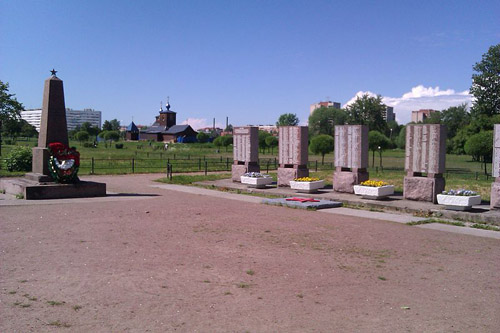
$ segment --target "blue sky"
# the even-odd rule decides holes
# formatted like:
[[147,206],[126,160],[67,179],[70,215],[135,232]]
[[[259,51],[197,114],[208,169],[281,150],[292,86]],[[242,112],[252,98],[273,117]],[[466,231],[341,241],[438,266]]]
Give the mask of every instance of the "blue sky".
[[471,83],[472,67],[490,47],[500,42],[500,1],[178,1],[62,1],[39,1],[5,0],[0,2],[0,80],[10,83],[10,90],[28,108],[41,107],[44,80],[50,76],[49,70],[56,69],[65,86],[66,107],[75,109],[92,108],[103,111],[103,120],[116,118],[126,125],[133,119],[136,124],[150,125],[167,95],[180,123],[186,121],[195,128],[212,124],[213,117],[222,127],[227,116],[233,125],[274,124],[281,113],[296,113],[303,124],[308,121],[309,104],[328,99],[345,104],[360,92],[380,94],[388,105],[394,105],[399,123],[409,122],[411,110],[422,108],[441,109],[471,100],[467,92]]

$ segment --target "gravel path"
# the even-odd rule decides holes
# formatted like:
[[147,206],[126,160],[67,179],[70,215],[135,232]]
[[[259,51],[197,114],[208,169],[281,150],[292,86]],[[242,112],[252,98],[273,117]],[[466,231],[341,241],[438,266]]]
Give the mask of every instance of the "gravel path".
[[172,331],[203,332],[329,332],[333,331],[380,332],[497,332],[500,325],[500,291],[498,287],[500,246],[499,240],[418,228],[363,217],[320,213],[162,189],[150,186],[158,175],[86,177],[108,183],[108,191],[121,194],[101,199],[71,199],[57,202],[0,206],[0,332],[34,332],[64,330],[74,332]]

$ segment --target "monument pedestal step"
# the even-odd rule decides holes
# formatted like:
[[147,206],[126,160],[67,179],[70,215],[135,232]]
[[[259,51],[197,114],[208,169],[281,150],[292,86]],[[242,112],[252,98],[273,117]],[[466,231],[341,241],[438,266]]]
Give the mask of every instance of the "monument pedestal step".
[[42,183],[26,178],[20,179],[4,179],[0,181],[0,189],[5,191],[6,194],[15,195],[23,195],[25,200],[72,198],[97,197],[106,195],[106,185],[107,184],[87,181],[82,181],[72,184]]

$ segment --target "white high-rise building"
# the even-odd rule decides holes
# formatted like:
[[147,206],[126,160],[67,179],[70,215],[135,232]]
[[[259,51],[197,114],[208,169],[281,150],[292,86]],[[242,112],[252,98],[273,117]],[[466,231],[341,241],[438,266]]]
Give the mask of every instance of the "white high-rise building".
[[[66,107],[66,114],[67,126],[68,130],[72,130],[86,122],[90,123],[92,126],[96,126],[101,129],[101,111],[97,111],[92,109],[74,110]],[[27,122],[35,127],[38,132],[40,129],[41,115],[42,109],[29,109],[21,112],[21,118],[27,121]]]

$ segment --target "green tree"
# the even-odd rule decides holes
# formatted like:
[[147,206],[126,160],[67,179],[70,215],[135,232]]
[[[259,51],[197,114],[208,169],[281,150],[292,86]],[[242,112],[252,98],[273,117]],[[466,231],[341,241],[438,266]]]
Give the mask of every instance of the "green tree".
[[392,121],[387,122],[387,129],[385,133],[385,135],[389,137],[391,141],[395,141],[397,138],[401,129],[405,126],[401,125],[400,125],[394,120],[390,120]]
[[299,121],[299,119],[296,114],[288,113],[287,113],[280,115],[280,116],[276,124],[276,126],[294,126],[298,125]]
[[447,126],[448,133],[447,137],[451,139],[457,134],[458,130],[466,126],[470,123],[470,115],[467,109],[467,104],[464,103],[458,106],[450,107],[447,109],[441,111],[441,123]]
[[222,141],[223,145],[226,149],[226,153],[228,147],[233,144],[233,136],[231,135],[226,135],[222,136]]
[[370,131],[369,134],[369,149],[373,152],[372,163],[372,167],[374,167],[375,157],[375,152],[377,151],[379,152],[380,162],[380,166],[382,169],[382,152],[389,147],[390,143],[390,140],[383,134],[377,131]]
[[322,107],[315,109],[308,119],[310,136],[313,136],[323,134],[334,136],[334,125],[344,125],[347,117],[346,112],[340,109],[326,107],[322,106]]
[[23,137],[30,137],[28,138],[37,137],[38,135],[38,133],[35,127],[27,122],[26,120],[22,119],[20,120],[21,124],[21,131],[20,135]]
[[15,118],[12,118],[5,120],[3,126],[3,131],[6,135],[10,137],[15,141],[17,137],[19,137],[21,133],[22,128],[22,124],[20,120]]
[[90,122],[84,122],[80,127],[78,131],[83,130],[81,131],[86,131],[90,136],[95,137],[97,136],[99,132],[99,128],[97,126],[93,126]]
[[474,65],[472,69],[476,72],[472,76],[472,85],[470,89],[470,92],[475,98],[471,111],[473,117],[480,115],[493,116],[491,115],[500,114],[500,44],[498,44],[490,47],[487,53],[483,54],[482,60]]
[[384,113],[387,107],[382,101],[382,97],[379,95],[376,97],[372,97],[365,93],[361,98],[357,97],[353,103],[346,108],[347,116],[349,124],[353,124],[368,125],[370,130],[376,130],[382,133],[385,133],[387,128],[387,123],[384,119]]
[[9,83],[4,83],[0,80],[0,121],[4,121],[10,119],[20,119],[20,113],[23,109],[22,104],[15,99],[15,94],[9,94]]
[[81,143],[88,141],[90,136],[89,135],[87,132],[84,131],[80,131],[75,134],[76,141],[77,140]]
[[107,131],[105,134],[104,139],[110,141],[111,144],[114,141],[118,141],[120,139],[120,135],[118,131]]
[[23,108],[22,104],[15,99],[15,94],[9,94],[9,83],[4,83],[0,80],[0,157],[1,155],[1,149],[2,141],[1,136],[3,124],[5,121],[12,120],[16,120],[20,118],[20,113]]
[[204,143],[208,141],[209,139],[209,135],[203,132],[199,132],[196,137],[197,137],[197,139],[200,143]]
[[315,154],[321,154],[322,158],[322,166],[324,163],[324,156],[328,153],[333,151],[334,149],[334,138],[331,136],[326,134],[322,134],[316,136],[311,139],[311,143],[309,147],[312,153]]
[[397,138],[396,143],[397,147],[401,149],[405,149],[406,143],[406,128],[407,127],[403,126],[400,131]]
[[425,118],[423,122],[425,124],[441,124],[442,122],[442,116],[441,112],[437,111],[432,113],[431,113],[429,117]]
[[265,153],[265,148],[267,148],[266,139],[267,137],[271,136],[271,134],[265,131],[259,130],[258,133],[259,148],[262,150],[262,153]]
[[217,137],[213,140],[213,144],[217,147],[222,147],[224,144],[222,137],[223,136],[219,136]]
[[277,147],[279,142],[278,143],[278,138],[274,136],[270,135],[265,138],[265,143],[267,147],[271,148],[271,154],[273,154],[273,151],[274,147]]
[[487,173],[487,168],[486,163],[491,162],[493,149],[493,131],[483,131],[479,133],[472,135],[466,142],[464,148],[466,153],[471,156],[476,160],[482,161],[484,164],[484,168],[485,176]]
[[102,129],[108,131],[119,131],[120,129],[120,122],[116,119],[112,119],[111,121],[105,120],[102,126]]

